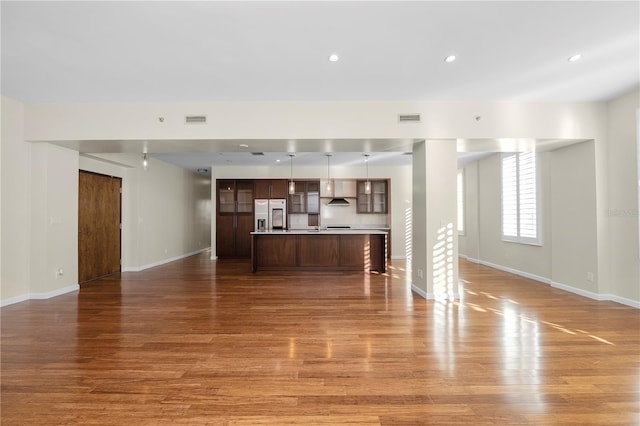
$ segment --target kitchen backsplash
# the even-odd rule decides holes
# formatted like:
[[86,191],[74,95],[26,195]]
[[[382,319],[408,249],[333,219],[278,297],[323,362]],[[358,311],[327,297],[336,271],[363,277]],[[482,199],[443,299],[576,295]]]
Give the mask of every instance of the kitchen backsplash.
[[[358,214],[356,210],[356,198],[347,198],[350,204],[347,206],[328,205],[330,198],[321,198],[320,217],[320,227],[335,225],[349,225],[355,227],[365,227],[369,226],[378,227],[387,227],[390,222],[390,218],[388,214]],[[289,227],[292,229],[304,229],[309,228],[308,223],[308,215],[304,214],[289,214]]]

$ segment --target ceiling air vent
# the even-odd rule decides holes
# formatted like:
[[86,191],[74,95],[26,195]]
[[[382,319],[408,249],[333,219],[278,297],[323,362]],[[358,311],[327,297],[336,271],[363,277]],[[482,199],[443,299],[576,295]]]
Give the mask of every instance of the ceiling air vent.
[[264,152],[252,152],[251,155],[256,156],[263,156],[265,155]]
[[401,114],[397,117],[399,117],[399,122],[402,123],[419,123],[421,122],[421,118],[420,114]]
[[205,124],[207,121],[207,117],[204,115],[191,115],[185,117],[185,124],[197,124],[195,123]]

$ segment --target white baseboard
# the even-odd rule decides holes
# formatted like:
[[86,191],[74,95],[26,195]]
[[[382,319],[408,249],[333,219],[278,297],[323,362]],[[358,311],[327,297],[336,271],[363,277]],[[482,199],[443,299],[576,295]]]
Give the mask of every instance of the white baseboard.
[[640,309],[640,301],[636,301],[618,296],[609,294],[604,295],[606,299],[607,300],[622,304],[628,306],[633,307],[637,309]]
[[458,257],[466,260],[472,263],[479,264],[480,264],[481,261],[477,259],[473,258],[463,254],[459,254]]
[[414,284],[412,282],[411,287],[412,291],[422,298],[427,300],[431,300],[434,299],[434,295],[426,293],[425,291]]
[[422,298],[428,300],[440,300],[444,299],[449,300],[460,300],[460,294],[458,293],[451,295],[447,295],[447,297],[441,297],[435,294],[431,293],[427,293],[422,289],[416,285],[412,283],[411,286],[412,291]]
[[551,284],[552,283],[551,279],[526,272],[507,267],[478,259],[477,263],[486,266],[506,272],[510,273],[527,278],[547,284]]
[[0,301],[0,307],[2,307],[14,304],[28,300],[41,299],[47,299],[75,291],[78,291],[81,287],[77,284],[57,289],[49,292],[43,293],[31,293],[10,298],[6,300]]
[[139,272],[151,268],[159,266],[178,260],[193,256],[200,253],[205,252],[211,248],[205,248],[203,249],[181,255],[170,258],[164,259],[159,261],[144,265],[135,267],[123,267],[121,272]]
[[600,301],[611,301],[632,307],[640,309],[640,302],[618,296],[610,294],[600,294],[581,289],[564,284],[552,281],[551,286],[558,289],[580,295],[581,296]]

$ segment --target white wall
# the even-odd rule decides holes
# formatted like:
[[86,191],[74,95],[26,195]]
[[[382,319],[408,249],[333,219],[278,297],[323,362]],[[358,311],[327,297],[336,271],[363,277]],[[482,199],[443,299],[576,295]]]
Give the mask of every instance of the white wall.
[[[497,153],[465,166],[467,232],[462,238],[466,243],[461,246],[460,253],[481,263],[517,272],[544,282],[554,282],[588,291],[596,292],[597,263],[596,188],[594,141],[579,143],[553,151],[540,153],[538,157],[540,194],[541,233],[542,237],[541,246],[502,241],[501,218],[501,155]],[[594,273],[594,282],[587,281],[587,272]]]
[[1,304],[13,303],[30,298],[45,298],[77,288],[77,195],[78,152],[47,144],[32,144],[24,142],[22,130],[23,126],[23,104],[3,96],[2,101],[2,212],[1,235],[2,241]]
[[640,267],[638,243],[638,175],[637,154],[638,144],[637,137],[638,131],[637,112],[640,107],[640,91],[636,90],[613,101],[608,104],[608,144],[609,190],[608,207],[604,212],[609,221],[610,231],[608,246],[610,257],[609,281],[602,292],[637,301],[640,301]]
[[479,223],[479,215],[478,211],[479,207],[478,181],[479,165],[478,161],[474,161],[460,168],[464,171],[464,206],[465,210],[464,219],[464,233],[458,236],[459,248],[459,253],[473,261],[479,260],[479,234],[480,230]]
[[1,190],[2,204],[0,237],[1,241],[1,279],[0,296],[1,300],[11,299],[30,292],[30,268],[29,261],[30,257],[31,177],[31,151],[32,145],[24,143],[23,136],[23,104],[3,96],[2,100],[1,131]]
[[413,168],[415,172],[413,176],[413,207],[412,232],[414,244],[411,260],[412,268],[412,289],[425,298],[459,299],[458,282],[458,242],[457,238],[456,193],[457,182],[456,145],[455,140],[428,140],[414,144],[413,157]]
[[[40,103],[25,105],[25,139],[32,141],[52,141],[189,140],[280,139],[291,140],[289,151],[303,152],[304,138],[325,140],[326,151],[339,151],[342,143],[339,139],[354,138],[372,139],[372,145],[376,138],[409,138],[428,139],[451,138],[563,138],[592,139],[601,136],[606,105],[591,103],[457,102],[213,102],[205,103]],[[423,123],[398,124],[398,114],[408,112],[423,114]],[[191,114],[207,114],[209,125],[184,125],[184,117]],[[476,121],[475,116],[482,116],[482,120]]]
[[[64,288],[72,288],[78,284],[77,252],[78,212],[78,152],[48,144],[37,144],[32,147],[31,180],[31,234],[29,267],[31,272],[30,294],[48,294]],[[59,275],[57,271],[63,269],[63,274]]]
[[479,201],[478,220],[478,234],[480,261],[524,272],[539,277],[550,277],[551,271],[550,227],[544,224],[550,220],[550,204],[548,200],[548,153],[543,153],[538,159],[540,177],[539,181],[542,193],[541,199],[542,227],[542,245],[538,246],[502,241],[501,204],[501,157],[499,153],[478,160],[478,179],[477,188]]
[[[550,243],[552,264],[550,277],[555,285],[567,286],[592,293],[599,293],[598,283],[599,279],[597,259],[597,209],[595,185],[595,147],[593,141],[588,141],[550,152],[551,164],[550,170],[551,190],[550,202],[551,208],[550,228],[552,237]],[[589,278],[587,274],[593,274],[593,279]]]

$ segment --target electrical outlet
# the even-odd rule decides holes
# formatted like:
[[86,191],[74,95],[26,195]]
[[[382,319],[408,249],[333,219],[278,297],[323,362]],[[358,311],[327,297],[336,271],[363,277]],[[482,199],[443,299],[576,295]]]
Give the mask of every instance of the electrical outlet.
[[418,278],[422,279],[423,277],[423,271],[422,269],[418,269],[417,272]]
[[594,273],[592,272],[587,272],[586,277],[587,281],[592,282],[594,282]]
[[64,274],[64,269],[62,268],[58,268],[56,271],[56,279],[57,279],[63,276]]

